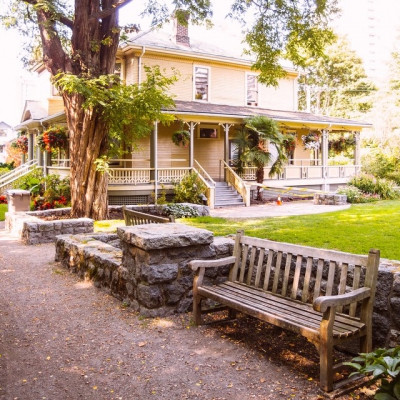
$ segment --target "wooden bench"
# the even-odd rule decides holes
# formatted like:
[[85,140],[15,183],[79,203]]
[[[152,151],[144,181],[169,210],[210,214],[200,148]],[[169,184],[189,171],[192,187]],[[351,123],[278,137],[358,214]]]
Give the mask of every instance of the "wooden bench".
[[123,205],[122,209],[125,222],[125,225],[128,226],[148,224],[155,223],[159,224],[160,223],[166,223],[175,222],[175,218],[172,214],[168,218],[156,216],[136,211],[126,209]]
[[[333,346],[355,338],[359,338],[362,352],[370,352],[372,348],[372,314],[380,255],[379,250],[371,250],[368,255],[358,255],[277,242],[245,236],[243,231],[238,231],[236,236],[233,256],[211,261],[195,260],[190,263],[192,270],[196,271],[193,290],[193,311],[196,324],[202,324],[202,314],[217,311],[218,307],[203,311],[201,307],[202,300],[209,298],[229,309],[229,318],[235,317],[237,311],[247,314],[304,336],[316,346],[320,356],[320,386],[325,391],[331,391],[348,382],[343,382],[333,385],[334,366],[332,356]],[[205,268],[231,265],[229,276],[226,282],[214,286],[206,285],[204,278]]]

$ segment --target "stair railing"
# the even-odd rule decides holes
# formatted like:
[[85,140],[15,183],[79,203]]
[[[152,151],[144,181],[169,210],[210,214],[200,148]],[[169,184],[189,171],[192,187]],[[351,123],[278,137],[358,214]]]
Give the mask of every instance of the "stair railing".
[[195,160],[194,159],[194,163],[196,167],[193,167],[193,171],[197,173],[199,177],[203,182],[206,186],[206,190],[207,204],[210,208],[210,209],[214,209],[215,207],[215,189],[216,183],[200,164]]
[[31,170],[37,166],[37,160],[32,160],[26,163],[25,163],[6,174],[0,176],[0,193],[2,193],[11,188],[14,181],[30,172]]
[[245,203],[246,207],[250,207],[250,185],[246,184],[246,182],[242,180],[239,176],[224,160],[220,160],[220,169],[223,169],[225,172],[225,181],[230,185],[235,188],[237,192],[241,195]]

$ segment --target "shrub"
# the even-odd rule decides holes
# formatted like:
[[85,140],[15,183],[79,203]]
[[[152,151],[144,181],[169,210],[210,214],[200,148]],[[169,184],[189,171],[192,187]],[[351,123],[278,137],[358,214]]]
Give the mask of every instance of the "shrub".
[[355,177],[350,180],[349,184],[358,188],[364,193],[369,194],[374,194],[378,195],[383,199],[394,199],[399,197],[399,193],[395,190],[393,182],[390,181],[383,178],[377,178],[372,175],[364,174]]
[[339,194],[343,194],[347,196],[347,202],[350,203],[365,203],[372,202],[380,200],[380,196],[375,194],[371,194],[363,193],[361,190],[354,186],[350,185],[346,186],[341,186],[337,189],[337,193]]
[[370,353],[362,353],[351,361],[351,363],[343,363],[356,369],[357,370],[349,376],[360,373],[366,375],[371,375],[371,383],[380,381],[380,386],[377,391],[374,398],[377,400],[400,400],[400,345],[399,347],[388,349],[378,349]]
[[174,185],[174,203],[183,203],[202,204],[204,196],[206,190],[206,186],[200,178],[197,173],[192,172],[187,175],[178,183]]
[[194,208],[189,205],[179,204],[169,204],[163,207],[163,214],[169,216],[169,215],[173,215],[177,218],[188,218],[197,217],[200,215],[197,209]]

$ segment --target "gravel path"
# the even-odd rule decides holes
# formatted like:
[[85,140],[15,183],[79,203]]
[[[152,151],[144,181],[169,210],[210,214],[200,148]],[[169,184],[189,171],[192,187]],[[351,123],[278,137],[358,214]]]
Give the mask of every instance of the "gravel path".
[[[191,314],[175,316],[170,318],[149,320],[141,318],[103,291],[96,289],[88,282],[83,282],[54,262],[54,245],[25,246],[0,230],[0,399],[48,399],[52,400],[75,399],[227,399],[231,400],[258,399],[318,399],[318,366],[315,360],[303,360],[301,345],[297,355],[291,351],[293,338],[278,330],[265,331],[258,321],[246,319],[242,321],[196,327],[191,323]],[[286,352],[276,351],[273,339],[282,341]]]

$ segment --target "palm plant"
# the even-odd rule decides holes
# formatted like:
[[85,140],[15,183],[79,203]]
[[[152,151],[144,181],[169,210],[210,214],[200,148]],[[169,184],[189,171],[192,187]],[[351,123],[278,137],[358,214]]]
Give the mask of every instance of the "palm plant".
[[[284,144],[285,136],[281,134],[275,121],[263,116],[255,116],[246,119],[245,123],[237,133],[235,140],[237,147],[237,158],[233,161],[239,173],[243,171],[244,167],[248,166],[252,166],[256,167],[256,179],[257,183],[262,184],[264,180],[264,167],[271,163],[271,168],[269,173],[269,177],[282,172],[284,164],[287,160]],[[257,188],[257,199],[262,200],[261,196],[260,185]],[[276,154],[273,154],[270,150],[272,145],[276,150]]]

